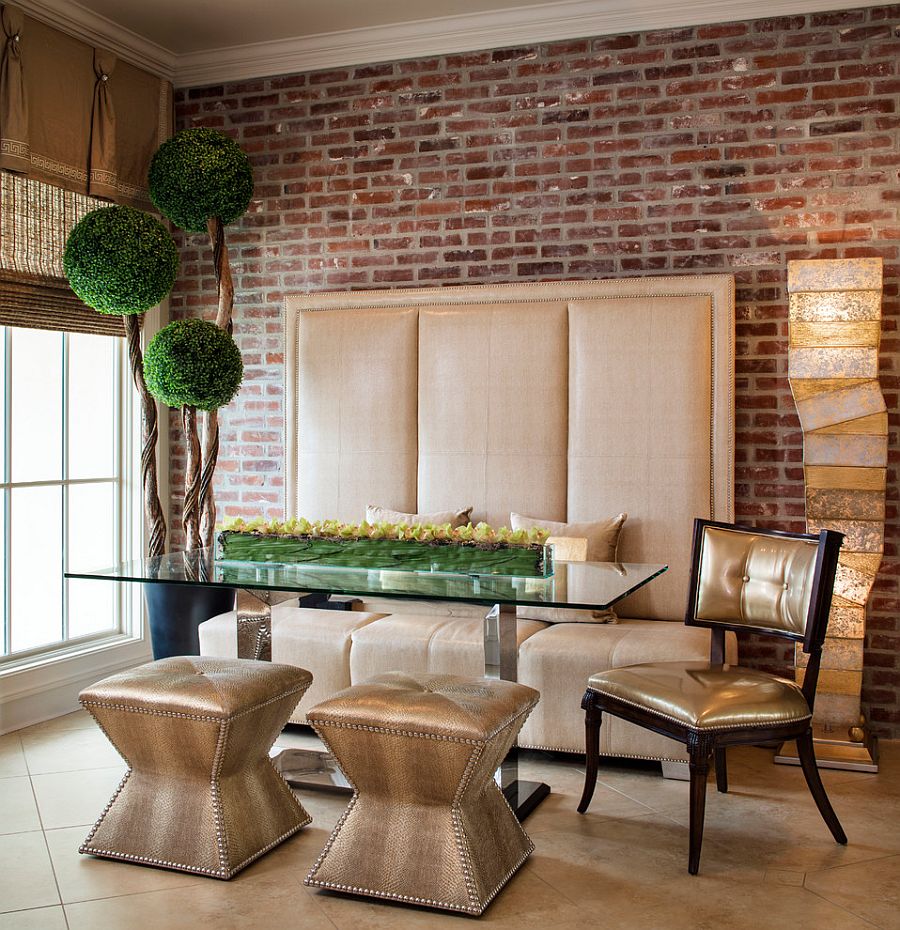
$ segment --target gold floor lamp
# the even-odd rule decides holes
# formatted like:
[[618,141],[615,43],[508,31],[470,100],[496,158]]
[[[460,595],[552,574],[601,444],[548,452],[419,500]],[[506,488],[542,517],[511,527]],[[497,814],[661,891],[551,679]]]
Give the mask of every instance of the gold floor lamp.
[[[789,378],[803,432],[806,517],[809,532],[832,528],[845,534],[823,655],[814,718],[817,757],[819,766],[877,772],[877,746],[866,725],[861,706],[866,605],[883,556],[887,460],[887,410],[878,379],[878,356],[881,330],[882,258],[794,261],[788,262],[789,324]],[[775,761],[797,764],[793,743],[784,745]],[[802,682],[806,657],[798,647],[795,654],[796,676]]]

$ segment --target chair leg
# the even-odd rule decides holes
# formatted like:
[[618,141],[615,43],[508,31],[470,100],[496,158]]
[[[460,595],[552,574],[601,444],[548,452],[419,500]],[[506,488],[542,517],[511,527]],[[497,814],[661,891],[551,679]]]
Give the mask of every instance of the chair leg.
[[585,813],[591,801],[595,789],[598,772],[599,756],[599,733],[602,720],[602,712],[591,704],[586,708],[585,725],[586,749],[586,772],[583,793],[577,809],[579,813]]
[[836,842],[840,844],[847,844],[847,838],[827,795],[821,779],[815,757],[812,731],[808,730],[803,736],[797,739],[798,754],[802,769],[808,786],[819,811],[833,835]]
[[726,752],[725,748],[717,748],[715,751],[715,767],[717,790],[721,793],[727,793],[728,787]]
[[698,747],[689,747],[690,751],[690,843],[688,872],[695,876],[698,872],[702,843],[705,812],[707,778],[709,773],[709,749],[703,745]]

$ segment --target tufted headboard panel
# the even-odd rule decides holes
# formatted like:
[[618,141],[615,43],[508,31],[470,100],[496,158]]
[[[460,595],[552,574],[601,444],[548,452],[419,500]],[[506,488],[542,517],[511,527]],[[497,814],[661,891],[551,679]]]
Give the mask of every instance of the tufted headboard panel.
[[628,511],[618,554],[623,561],[668,562],[670,572],[619,607],[620,615],[680,620],[687,592],[692,521],[697,516],[733,521],[734,284],[730,275],[667,277],[298,295],[287,297],[285,314],[286,494],[288,515],[360,521],[368,503],[420,513],[474,505],[473,518],[504,526],[512,510],[553,520],[592,520]]

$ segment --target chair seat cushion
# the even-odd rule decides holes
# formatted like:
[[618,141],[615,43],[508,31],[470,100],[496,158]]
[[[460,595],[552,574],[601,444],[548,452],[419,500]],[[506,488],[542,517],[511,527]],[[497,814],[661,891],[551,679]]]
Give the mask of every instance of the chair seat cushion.
[[694,729],[717,730],[775,726],[804,721],[812,716],[801,690],[794,682],[759,671],[728,665],[714,665],[696,662],[655,662],[612,669],[590,676],[588,689],[638,707]]

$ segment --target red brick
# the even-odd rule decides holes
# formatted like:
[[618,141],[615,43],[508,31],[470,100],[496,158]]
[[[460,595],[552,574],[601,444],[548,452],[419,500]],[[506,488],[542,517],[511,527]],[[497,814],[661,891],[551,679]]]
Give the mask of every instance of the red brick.
[[[177,92],[178,125],[214,125],[238,140],[252,158],[257,184],[250,212],[228,230],[237,288],[236,332],[248,373],[239,399],[223,413],[218,483],[221,513],[280,516],[283,497],[281,305],[286,294],[301,291],[728,271],[737,278],[735,511],[742,520],[789,529],[803,528],[802,437],[786,377],[787,310],[784,267],[790,259],[879,255],[886,259],[882,380],[891,417],[888,521],[884,564],[871,605],[864,699],[870,718],[883,734],[900,735],[900,536],[897,482],[900,460],[900,309],[897,150],[900,41],[893,31],[900,9],[897,5],[549,43],[231,83]],[[173,316],[213,314],[215,286],[205,236],[181,236],[183,262],[171,303]],[[780,670],[790,667],[790,648],[744,636],[741,661]],[[176,420],[171,421],[171,479],[174,488],[183,481],[184,445]]]

